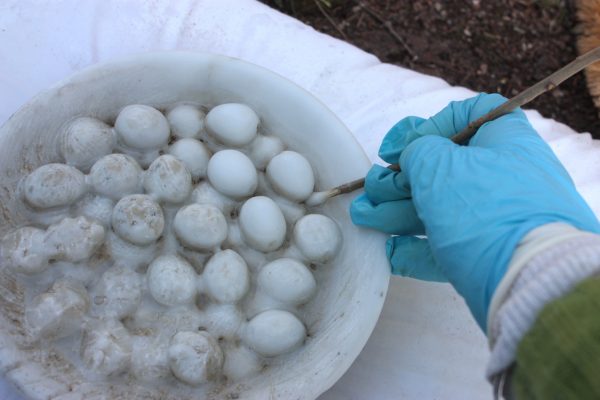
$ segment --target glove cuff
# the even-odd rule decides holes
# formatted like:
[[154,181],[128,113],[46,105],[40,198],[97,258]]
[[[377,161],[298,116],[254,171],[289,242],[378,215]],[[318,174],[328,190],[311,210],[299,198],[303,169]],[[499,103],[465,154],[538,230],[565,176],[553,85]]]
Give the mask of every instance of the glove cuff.
[[534,229],[521,241],[513,256],[507,273],[496,290],[490,306],[488,325],[488,336],[492,353],[486,372],[487,378],[493,381],[514,362],[518,344],[533,325],[539,313],[547,303],[563,296],[581,281],[589,277],[600,274],[600,236],[579,230],[563,223],[553,223]]
[[[589,233],[583,232],[565,223],[550,223],[534,229],[523,238],[516,248],[510,261],[504,276],[496,288],[488,309],[487,326],[489,330],[501,304],[503,304],[508,296],[510,291],[518,277],[529,261],[538,254],[558,244],[570,239],[584,235],[592,235]],[[493,342],[489,343],[493,346]]]

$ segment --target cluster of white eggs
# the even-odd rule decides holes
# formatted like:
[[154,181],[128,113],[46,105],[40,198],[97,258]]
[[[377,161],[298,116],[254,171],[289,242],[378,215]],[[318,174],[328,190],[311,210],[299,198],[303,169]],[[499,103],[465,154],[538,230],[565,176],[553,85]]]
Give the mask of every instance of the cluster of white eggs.
[[82,117],[68,123],[58,143],[62,163],[50,163],[37,168],[22,180],[18,189],[31,224],[12,231],[3,238],[0,247],[1,264],[20,275],[29,291],[26,307],[26,325],[33,340],[48,341],[71,337],[81,341],[79,356],[87,370],[101,377],[132,376],[142,381],[166,384],[176,379],[193,386],[225,378],[233,380],[255,374],[273,357],[296,350],[306,340],[306,329],[297,310],[314,297],[318,285],[309,267],[330,263],[340,249],[343,237],[335,221],[324,215],[308,212],[304,203],[314,191],[315,177],[310,163],[301,154],[287,150],[279,138],[259,133],[259,116],[246,105],[233,103],[215,106],[207,113],[193,104],[177,104],[164,113],[145,105],[130,105],[121,110],[113,127],[97,119]]

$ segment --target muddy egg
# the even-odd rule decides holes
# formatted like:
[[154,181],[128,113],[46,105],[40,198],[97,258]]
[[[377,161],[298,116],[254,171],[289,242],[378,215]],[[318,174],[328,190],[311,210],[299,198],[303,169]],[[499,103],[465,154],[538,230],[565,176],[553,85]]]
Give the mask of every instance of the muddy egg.
[[197,140],[189,138],[185,138],[177,141],[170,146],[168,152],[173,156],[183,162],[186,167],[189,171],[193,179],[198,179],[205,176],[210,157],[210,153],[203,143]]
[[0,256],[1,264],[15,271],[29,275],[42,272],[48,268],[49,251],[44,242],[46,234],[44,230],[32,227],[22,227],[5,235],[0,243]]
[[186,261],[179,257],[171,255],[157,257],[149,266],[147,272],[148,287],[153,298],[160,304],[171,306],[181,304],[187,304],[192,302],[196,294],[196,275],[192,266]]
[[176,333],[171,339],[168,351],[169,364],[172,372],[178,379],[190,385],[195,386],[205,383],[212,380],[220,374],[223,364],[224,357],[221,349],[216,340],[208,332],[188,332],[184,331]]
[[103,243],[105,238],[105,230],[103,226],[94,221],[82,216],[75,218],[66,218],[56,224],[52,225],[47,229],[45,243],[52,248],[52,258],[74,262],[79,262],[87,259],[93,255]]
[[195,106],[184,104],[175,107],[167,113],[167,119],[171,128],[171,131],[174,136],[178,138],[195,138],[199,137],[202,130],[203,131],[205,114]]
[[246,327],[243,339],[251,348],[261,355],[269,357],[275,356],[290,352],[300,346],[306,337],[306,329],[300,320],[295,316],[287,311],[277,310],[268,310],[257,315],[251,319]]
[[28,326],[31,331],[33,337],[39,338],[54,339],[65,337],[74,333],[80,328],[83,318],[89,307],[89,300],[87,292],[84,286],[79,282],[68,280],[59,280],[54,283],[49,291],[35,297],[25,311],[25,316]]
[[130,315],[135,311],[140,303],[142,296],[142,281],[140,276],[133,270],[120,266],[113,266],[103,273],[95,289],[93,301],[94,306],[104,315],[120,319]]
[[105,321],[96,321],[90,324],[84,332],[82,336],[81,357],[86,366],[97,374],[105,376],[112,376],[124,371],[129,366],[129,362],[131,355],[131,338],[129,333],[125,327],[118,321],[114,320],[107,320]]
[[253,141],[250,146],[250,151],[249,156],[257,169],[264,169],[268,164],[271,159],[284,150],[284,144],[278,137],[258,135]]
[[255,112],[249,107],[243,104],[235,103],[228,103],[217,106],[210,110],[206,117],[205,125],[208,132],[223,143],[230,146],[239,147],[243,146],[251,142],[256,137],[259,118]]
[[194,248],[207,250],[212,249],[220,245],[226,238],[228,229],[226,220],[222,212],[216,207],[210,204],[191,204],[180,209],[175,216],[173,226],[177,237],[186,245]]
[[238,301],[247,293],[250,284],[248,268],[243,258],[236,252],[228,249],[217,253],[206,263],[202,276],[204,284],[208,293],[219,302],[228,303],[233,303]]
[[313,192],[315,182],[314,175],[312,168],[308,161],[303,156],[296,152],[290,151],[285,151],[272,158],[266,169],[266,174],[270,182],[275,190],[282,195],[296,201],[300,202],[306,200]]
[[294,241],[302,253],[308,260],[323,263],[327,262],[334,258],[340,250],[342,242],[342,234],[336,223],[330,218],[326,216],[318,214],[309,214],[298,220],[294,228],[293,235]]
[[111,153],[114,146],[114,137],[112,128],[103,122],[95,118],[81,117],[70,122],[60,139],[59,146],[60,153],[65,160],[67,164],[75,167],[84,171],[88,171],[91,166],[101,157]]
[[207,169],[207,175],[210,182],[215,189],[228,196],[235,198],[242,198],[250,196],[255,192],[258,183],[256,170],[250,159],[242,153],[236,150],[223,150],[214,154],[209,161]]
[[290,304],[302,304],[309,300],[314,294],[316,290],[316,282],[312,274],[304,264],[296,260],[289,258],[282,258],[271,262],[263,267],[258,276],[257,282],[259,287],[272,297],[283,302]]
[[281,247],[285,239],[286,229],[286,223],[283,214],[275,202],[269,198],[264,196],[257,196],[246,201],[241,208],[239,216],[239,223],[242,236],[245,242],[255,249],[265,252],[273,251]]
[[170,129],[166,118],[159,111],[152,107],[145,105],[129,105],[122,109],[117,118],[114,127],[120,141],[126,145],[133,148],[143,150],[157,149],[165,145],[169,139]]
[[23,188],[25,200],[33,207],[44,208],[63,206],[70,204],[81,197],[86,191],[85,177],[82,172],[75,168],[64,164],[51,163],[38,168],[26,177],[23,183]]
[[117,203],[113,211],[112,218],[112,226],[115,232],[123,239],[138,245],[147,245],[157,240],[162,233],[164,226],[164,217],[161,207],[148,196],[139,194],[124,197]]
[[128,155],[120,154],[110,154],[97,161],[91,168],[89,179],[92,186],[97,193],[112,199],[117,200],[129,194],[142,193],[142,188],[141,181],[143,172],[137,161]]
[[151,193],[157,200],[175,203],[181,202],[189,196],[191,189],[191,176],[183,162],[171,155],[162,155],[152,162],[144,176],[144,187],[148,193]]

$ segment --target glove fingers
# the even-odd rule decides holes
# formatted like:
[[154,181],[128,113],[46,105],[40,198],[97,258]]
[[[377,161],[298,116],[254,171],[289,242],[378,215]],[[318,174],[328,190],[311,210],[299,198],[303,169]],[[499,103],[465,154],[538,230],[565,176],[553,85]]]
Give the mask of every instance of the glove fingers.
[[[419,194],[424,191],[428,193],[429,197],[434,196],[439,200],[441,206],[444,202],[443,193],[439,192],[439,187],[444,187],[447,185],[448,171],[461,164],[461,160],[466,153],[474,149],[462,147],[455,144],[448,139],[433,135],[429,135],[414,142],[402,153],[400,160],[400,165],[406,180],[410,182],[413,197],[417,198],[417,203],[421,205],[418,201]],[[430,191],[437,187],[438,191]]]
[[425,231],[422,221],[418,217],[413,204],[411,200],[400,200],[381,203],[376,205],[372,203],[364,193],[353,201],[350,208],[350,213],[353,223],[357,225],[374,229],[390,234],[409,235],[422,235]]
[[412,236],[396,236],[389,239],[386,244],[386,253],[391,264],[392,268],[392,273],[398,275],[426,281],[441,282],[447,282],[447,279],[443,271],[435,261],[428,240],[419,238]]
[[383,140],[379,150],[379,157],[390,164],[397,164],[400,154],[407,145],[417,138],[423,135],[417,131],[418,126],[419,126],[427,120],[422,118],[413,116],[405,117],[397,123],[388,131]]
[[[379,150],[379,156],[388,163],[398,163],[399,156],[408,145],[415,140],[424,136],[431,135],[440,136],[448,138],[456,134],[462,130],[469,124],[505,102],[506,98],[496,94],[480,94],[472,98],[462,101],[454,101],[435,115],[428,119],[411,116],[401,120],[385,135]],[[520,114],[521,118],[512,118],[512,120],[521,119],[528,122],[520,109],[512,113]]]
[[[540,144],[545,145],[542,139],[533,128],[529,122],[524,112],[519,108],[503,116],[484,124],[470,141],[468,146],[473,146],[489,148],[508,147],[520,146],[528,149]],[[474,120],[484,115],[504,102],[505,100],[501,95],[488,95],[482,98],[472,106],[471,114],[477,116]]]
[[[537,133],[530,124],[523,111],[519,108],[505,115],[483,125],[469,142],[469,146],[473,146],[491,148],[520,145],[531,149],[531,145],[538,144],[543,142]],[[461,131],[470,123],[478,119],[506,102],[506,98],[498,94],[482,94],[462,102],[452,102],[449,106],[453,113],[441,114],[439,120],[437,115],[433,117],[439,127],[447,127],[452,126],[453,135]],[[428,129],[427,125],[423,124],[420,129]],[[452,121],[448,120],[452,116]]]
[[366,176],[364,190],[369,200],[376,205],[385,202],[406,199],[411,197],[410,186],[405,175],[401,172],[393,171],[389,169],[378,165],[374,165]]

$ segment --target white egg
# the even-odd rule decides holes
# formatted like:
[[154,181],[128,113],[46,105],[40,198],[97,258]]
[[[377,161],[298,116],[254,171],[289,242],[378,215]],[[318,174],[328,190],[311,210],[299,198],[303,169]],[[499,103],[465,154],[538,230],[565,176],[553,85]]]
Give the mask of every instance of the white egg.
[[211,184],[205,181],[201,181],[193,191],[191,197],[193,202],[200,204],[210,204],[220,209],[225,215],[229,215],[233,211],[237,204],[237,202],[233,199],[224,195],[213,188]]
[[157,258],[148,266],[147,275],[149,289],[152,296],[158,303],[169,306],[181,304],[187,304],[192,302],[196,294],[196,274],[193,268],[188,262],[181,258],[173,255],[165,255]]
[[257,173],[253,164],[247,156],[236,150],[223,150],[214,154],[209,161],[207,169],[207,175],[210,182],[217,191],[234,198],[242,198],[250,196],[255,192],[257,185]]
[[274,157],[269,163],[266,170],[267,177],[275,190],[282,195],[299,202],[306,200],[313,192],[315,182],[314,175],[312,168],[308,161],[303,156],[296,152],[290,151],[284,151]]
[[126,145],[135,149],[145,150],[156,149],[166,145],[170,134],[170,129],[167,120],[162,113],[154,108],[146,105],[129,105],[122,109],[117,118],[114,127],[120,141]]
[[49,291],[34,298],[31,303],[26,307],[25,314],[26,320],[31,333],[34,338],[56,339],[68,336],[79,330],[84,317],[89,307],[89,300],[87,292],[84,286],[79,282],[68,280],[59,280],[54,283]]
[[219,302],[228,303],[233,303],[238,301],[247,293],[250,284],[249,279],[249,272],[245,261],[239,254],[232,250],[228,249],[217,253],[211,257],[205,266],[202,276],[207,292]]
[[94,221],[82,216],[75,218],[66,218],[56,224],[51,225],[46,232],[45,242],[52,250],[51,258],[59,260],[64,260],[72,262],[79,262],[90,258],[103,243],[105,238],[105,230],[103,226]]
[[114,146],[114,134],[111,127],[98,119],[85,117],[81,117],[70,122],[60,139],[59,146],[60,152],[67,164],[75,167],[83,171],[87,171],[97,160],[103,156],[111,153]]
[[230,146],[241,147],[251,142],[256,137],[259,118],[255,112],[249,107],[243,104],[235,103],[228,103],[217,106],[210,110],[206,116],[205,125],[208,132],[213,136],[225,144]]
[[192,185],[190,172],[188,171],[183,162],[171,155],[162,155],[152,162],[144,176],[144,187],[148,193],[151,193],[157,200],[175,203],[179,203],[185,200],[190,194]]
[[205,114],[201,110],[194,106],[185,104],[178,105],[172,109],[167,113],[167,119],[170,125],[172,134],[178,138],[196,138],[200,136],[200,134],[204,127]]
[[275,202],[269,198],[264,196],[257,196],[246,201],[241,208],[239,218],[239,223],[243,239],[247,244],[256,249],[265,252],[273,251],[281,247],[285,239],[286,229],[286,223],[283,214]]
[[91,185],[97,193],[115,200],[119,199],[126,195],[138,193],[142,193],[142,186],[141,181],[143,172],[137,161],[130,156],[123,154],[110,154],[100,159],[92,166],[89,177]]
[[306,329],[300,320],[295,316],[287,311],[277,310],[268,310],[257,315],[248,322],[243,338],[248,345],[258,353],[264,356],[271,357],[290,352],[300,346],[306,337]]
[[207,250],[212,249],[220,245],[226,238],[228,229],[226,219],[220,210],[214,206],[209,204],[191,204],[180,209],[175,216],[173,225],[177,237],[186,245],[193,248]]
[[237,340],[237,336],[241,327],[246,321],[246,317],[238,307],[236,304],[215,304],[213,303],[206,306],[203,310],[204,319],[202,327],[216,337]]
[[120,319],[130,315],[136,310],[140,303],[142,296],[142,281],[140,275],[131,269],[120,266],[113,266],[103,273],[94,291],[93,304],[103,315]]
[[0,264],[9,268],[15,271],[29,275],[42,272],[48,268],[49,250],[44,242],[46,234],[44,230],[31,227],[22,227],[5,235],[0,244]]
[[105,376],[113,376],[127,369],[130,360],[132,348],[131,337],[128,331],[119,321],[110,319],[95,321],[89,325],[82,335],[81,357],[86,366],[97,374]]
[[193,179],[198,179],[206,176],[207,166],[211,155],[209,151],[203,143],[197,140],[189,138],[184,138],[173,143],[169,148],[168,152],[173,156],[182,161],[190,173]]
[[318,214],[310,214],[303,217],[296,223],[293,233],[294,241],[304,256],[311,261],[323,263],[327,262],[334,258],[340,250],[342,242],[342,234],[337,224],[330,218],[326,216]]
[[272,136],[267,136],[259,135],[251,142],[249,156],[257,169],[264,169],[272,158],[284,150],[284,144],[279,138]]
[[85,181],[85,177],[82,172],[75,168],[64,164],[51,163],[39,167],[26,177],[23,183],[23,188],[25,199],[31,206],[41,208],[46,208],[69,205],[81,197],[87,190]]
[[312,274],[304,264],[296,260],[288,258],[282,258],[271,262],[263,267],[260,272],[257,279],[258,284],[267,294],[276,299],[289,304],[302,304],[309,300],[314,294],[316,290],[316,282]]
[[163,232],[164,224],[164,217],[161,207],[147,195],[138,195],[125,196],[117,203],[113,211],[112,218],[112,226],[115,232],[122,238],[134,244],[141,245],[147,245],[157,240]]
[[143,382],[151,383],[155,383],[171,376],[169,364],[168,349],[168,341],[162,338],[146,337],[134,337],[131,356],[131,371],[134,377]]
[[171,339],[168,354],[169,364],[172,372],[178,379],[190,385],[195,386],[205,383],[216,378],[221,372],[223,361],[223,353],[220,347],[214,338],[206,332],[184,332],[176,333]]

